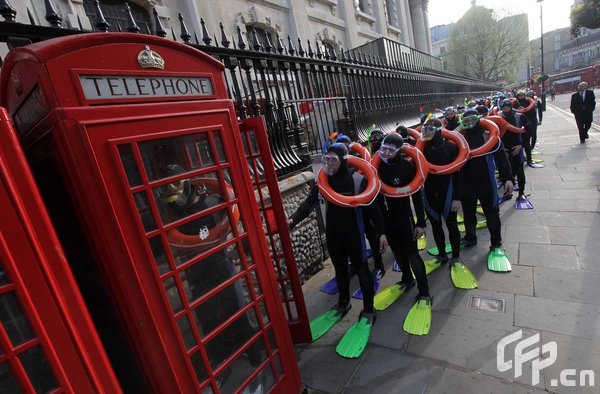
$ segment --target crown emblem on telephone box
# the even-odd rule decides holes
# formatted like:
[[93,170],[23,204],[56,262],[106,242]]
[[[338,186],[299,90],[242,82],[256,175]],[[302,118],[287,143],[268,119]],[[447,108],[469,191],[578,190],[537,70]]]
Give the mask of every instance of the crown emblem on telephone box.
[[164,69],[164,61],[160,55],[156,52],[152,51],[149,46],[145,46],[145,49],[141,51],[138,55],[137,60],[139,65],[143,68],[153,68]]

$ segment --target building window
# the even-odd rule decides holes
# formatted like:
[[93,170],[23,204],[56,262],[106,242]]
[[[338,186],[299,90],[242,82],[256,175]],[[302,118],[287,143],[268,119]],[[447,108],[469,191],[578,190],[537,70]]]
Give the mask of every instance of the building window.
[[356,5],[357,9],[364,13],[367,13],[367,0],[355,0]]
[[[121,31],[126,31],[129,24],[128,18],[125,12],[125,1],[121,0],[100,0],[100,7],[105,19],[110,24],[109,31],[114,32],[118,32],[120,27]],[[126,1],[130,8],[134,20],[142,33],[146,33],[151,34],[151,29],[150,14],[145,8],[130,1]],[[96,8],[94,0],[82,0],[86,14],[94,28],[98,20],[98,15],[96,15]]]
[[385,8],[386,16],[388,23],[390,26],[399,27],[396,0],[386,0]]

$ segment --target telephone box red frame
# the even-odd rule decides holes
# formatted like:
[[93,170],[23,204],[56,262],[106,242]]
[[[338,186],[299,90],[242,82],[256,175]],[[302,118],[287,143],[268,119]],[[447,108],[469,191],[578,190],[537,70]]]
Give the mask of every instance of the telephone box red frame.
[[[156,37],[128,34],[88,34],[51,40],[12,51],[3,66],[0,82],[2,101],[15,119],[30,163],[34,165],[47,160],[56,160],[70,200],[91,246],[93,258],[113,298],[149,387],[159,392],[193,392],[211,388],[213,392],[242,390],[258,382],[273,392],[295,392],[302,386],[263,231],[252,231],[262,227],[245,159],[232,103],[227,97],[221,63],[190,47]],[[210,95],[193,97],[141,98],[89,100],[77,77],[84,75],[145,76],[152,75],[209,78],[213,89]],[[213,177],[219,180],[222,202],[197,214],[170,222],[161,216],[163,201],[156,198],[158,191],[186,181]],[[181,263],[174,255],[178,253],[169,234],[216,212],[223,212],[230,228],[222,242]],[[225,251],[237,249],[238,272],[196,299],[189,300],[190,281],[184,272]],[[204,151],[214,162],[203,165],[198,151],[194,163],[180,154],[185,174],[153,175],[149,169],[159,165],[148,158],[160,158],[161,149],[150,149],[156,141],[181,149],[202,142]],[[200,309],[227,289],[236,287],[238,280],[247,303],[208,331],[203,333]],[[217,362],[211,358],[209,346],[246,316],[254,332],[232,353]],[[164,58],[164,70],[141,70],[135,60],[147,46]],[[256,347],[261,360],[231,387],[219,385],[231,380],[247,355],[250,360]],[[150,241],[162,246],[168,270],[162,273]],[[154,220],[154,228],[145,228],[144,217]],[[139,182],[130,180],[129,170],[138,172]],[[26,117],[20,109],[34,107]],[[142,218],[139,195],[145,203]]]
[[70,392],[122,392],[96,332],[52,226],[5,109],[0,108],[0,227],[0,297],[5,321],[0,321],[0,367],[2,371],[2,385],[5,390],[27,392],[55,391]]

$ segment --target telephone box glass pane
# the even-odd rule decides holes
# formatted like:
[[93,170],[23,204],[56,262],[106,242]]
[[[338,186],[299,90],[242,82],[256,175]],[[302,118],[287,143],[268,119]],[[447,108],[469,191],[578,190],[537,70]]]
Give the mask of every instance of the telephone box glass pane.
[[199,352],[197,352],[190,356],[190,360],[193,366],[198,382],[202,383],[204,381],[208,378],[208,375],[205,368],[203,361]]
[[275,382],[271,365],[267,363],[267,365],[249,384],[246,389],[252,392],[260,392],[264,393],[268,392],[270,388],[274,385]]
[[14,393],[17,394],[22,392],[7,362],[2,364],[0,364],[0,392],[10,394]]
[[148,198],[145,192],[140,192],[133,195],[136,205],[137,209],[145,231],[148,232],[156,229],[156,225],[149,205]]
[[11,283],[10,282],[8,278],[7,274],[2,265],[0,261],[0,286],[7,284]]
[[249,303],[251,298],[247,290],[247,282],[244,276],[238,280],[198,306],[194,312],[196,320],[199,326],[200,331],[204,336],[207,335],[217,327]]
[[226,208],[213,213],[188,222],[166,232],[167,237],[176,265],[178,266],[188,261],[202,252],[222,244],[226,241],[232,238],[232,232]]
[[131,187],[141,185],[141,178],[134,158],[133,151],[130,144],[123,144],[118,147],[119,154],[128,179],[129,184]]
[[39,345],[36,346],[23,352],[19,356],[19,358],[24,367],[31,382],[37,392],[47,392],[54,389],[58,386],[48,362]]
[[250,142],[251,151],[253,155],[256,155],[260,153],[260,151],[254,130],[250,130],[247,134]]
[[194,337],[188,320],[187,315],[185,315],[176,322],[178,326],[183,339],[187,350],[190,349],[196,345],[196,341]]
[[[249,339],[259,331],[259,327],[256,323],[256,316],[254,309],[250,309],[247,313],[237,319],[205,345],[207,353],[211,362],[211,367],[214,369],[218,368],[222,362],[243,346]],[[251,364],[254,367],[258,366],[262,360],[262,357],[255,347],[250,347],[246,353]]]
[[[250,346],[246,352],[241,354],[238,358],[235,359],[226,367],[232,371],[222,383],[221,392],[226,393],[231,393],[236,391],[241,385],[259,366],[266,358],[266,350],[263,338],[261,336],[257,341]],[[251,392],[264,393],[268,390],[260,390],[259,385],[269,384],[273,385],[273,379],[271,369],[268,364],[250,383],[246,390]]]
[[166,255],[161,238],[158,236],[152,238],[148,240],[150,247],[160,275],[164,274],[170,271],[170,268],[167,260]]
[[[222,196],[218,178],[216,173],[211,173],[190,179],[184,179],[172,182],[154,189],[154,194],[163,224],[167,224],[198,213],[218,205],[226,202],[225,196]],[[232,188],[230,188],[230,199],[232,194]]]
[[201,297],[214,288],[235,275],[239,272],[240,266],[235,264],[229,253],[235,255],[235,247],[233,248],[226,248],[206,257],[200,261],[180,273],[180,277],[185,289],[189,304]]
[[214,131],[213,136],[213,137],[215,145],[219,160],[220,163],[224,163],[228,161],[227,160],[223,147],[222,141],[219,133]]
[[11,292],[0,295],[0,320],[10,339],[10,340],[15,347],[34,338],[34,336],[31,330],[24,314],[14,293],[15,292]]
[[198,133],[194,134],[140,142],[139,147],[146,173],[150,181],[154,181],[181,174],[187,171],[213,166],[215,162],[210,146],[207,133]]
[[164,283],[165,290],[171,306],[174,313],[175,314],[183,309],[182,301],[177,288],[175,282],[174,278],[170,277],[172,278],[167,279]]

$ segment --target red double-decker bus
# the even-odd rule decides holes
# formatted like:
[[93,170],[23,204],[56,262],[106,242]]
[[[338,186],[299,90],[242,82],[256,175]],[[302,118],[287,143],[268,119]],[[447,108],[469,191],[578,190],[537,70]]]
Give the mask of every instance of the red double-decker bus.
[[556,93],[559,94],[577,91],[577,85],[581,82],[587,82],[592,87],[600,86],[600,65],[595,65],[584,68],[553,74],[550,75],[548,80],[546,83],[546,90],[548,93],[553,85]]

